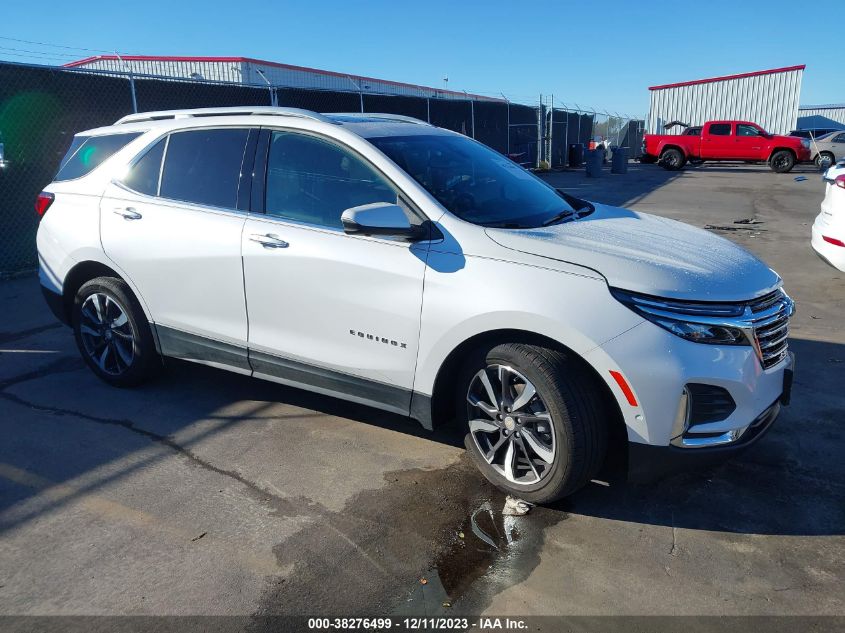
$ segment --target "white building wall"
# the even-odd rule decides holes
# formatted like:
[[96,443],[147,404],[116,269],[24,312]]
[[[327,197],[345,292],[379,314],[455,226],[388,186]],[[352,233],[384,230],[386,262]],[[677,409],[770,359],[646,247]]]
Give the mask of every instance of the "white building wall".
[[110,56],[102,56],[71,64],[72,68],[142,75],[157,76],[237,83],[264,87],[268,82],[273,86],[393,95],[439,98],[501,101],[500,99],[398,82],[325,71],[267,63],[257,60],[241,59],[204,61],[185,59],[115,59]]
[[[75,68],[96,70],[120,73],[126,73],[130,72],[136,75],[147,75],[180,78],[199,79],[210,81],[215,81],[241,83],[251,83],[242,81],[242,62],[175,61],[165,60],[121,60],[105,58],[97,59],[75,66]],[[261,77],[255,77],[259,82]]]
[[744,76],[737,76],[651,88],[649,116],[647,122],[647,133],[682,133],[681,127],[665,131],[662,125],[676,120],[691,125],[700,125],[710,120],[745,120],[757,123],[771,133],[784,134],[795,128],[797,122],[803,66],[788,70],[773,72],[750,73]]

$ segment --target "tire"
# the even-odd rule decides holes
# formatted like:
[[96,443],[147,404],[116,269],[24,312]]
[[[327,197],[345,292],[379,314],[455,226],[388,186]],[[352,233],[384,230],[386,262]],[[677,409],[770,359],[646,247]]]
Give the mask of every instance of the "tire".
[[771,170],[777,173],[787,173],[792,170],[796,161],[795,156],[790,150],[779,150],[773,153],[769,161],[769,165]]
[[830,152],[825,152],[818,153],[814,161],[816,166],[817,167],[821,167],[822,160],[826,158],[830,159],[830,163],[832,166],[836,162],[834,154]]
[[659,162],[664,169],[671,171],[677,171],[683,168],[686,163],[686,158],[680,150],[673,148],[669,148],[662,153]]
[[115,387],[129,387],[138,385],[149,379],[162,365],[156,350],[151,328],[134,294],[122,280],[110,277],[98,277],[83,284],[75,295],[72,313],[72,325],[78,349],[86,363],[100,379]]
[[[467,428],[465,439],[466,448],[484,476],[503,491],[533,503],[547,503],[572,494],[593,478],[603,464],[608,444],[608,431],[600,389],[577,361],[573,362],[556,350],[519,343],[509,343],[478,350],[469,356],[459,376],[457,404],[460,419]],[[534,397],[525,396],[528,388],[534,388]],[[508,394],[506,403],[501,402],[503,392]],[[492,393],[483,382],[486,375]],[[502,389],[502,375],[508,391]]]

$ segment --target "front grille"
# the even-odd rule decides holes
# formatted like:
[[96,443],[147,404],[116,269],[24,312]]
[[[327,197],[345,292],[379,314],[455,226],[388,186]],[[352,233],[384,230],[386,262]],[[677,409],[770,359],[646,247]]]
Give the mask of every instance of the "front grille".
[[777,364],[787,356],[789,325],[789,319],[793,310],[793,303],[782,291],[778,290],[750,303],[751,315],[750,321],[754,329],[754,334],[763,368],[767,369]]

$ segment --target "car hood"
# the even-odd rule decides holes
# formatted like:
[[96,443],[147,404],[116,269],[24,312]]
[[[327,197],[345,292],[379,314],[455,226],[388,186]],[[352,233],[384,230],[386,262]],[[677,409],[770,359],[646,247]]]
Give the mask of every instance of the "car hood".
[[680,222],[625,209],[596,204],[594,213],[581,219],[541,228],[520,230],[487,228],[486,233],[493,241],[508,249],[586,267],[603,275],[611,286],[651,295],[680,299],[707,301],[740,301],[755,298],[773,290],[780,284],[780,277],[763,262],[746,250],[723,238],[704,230]]

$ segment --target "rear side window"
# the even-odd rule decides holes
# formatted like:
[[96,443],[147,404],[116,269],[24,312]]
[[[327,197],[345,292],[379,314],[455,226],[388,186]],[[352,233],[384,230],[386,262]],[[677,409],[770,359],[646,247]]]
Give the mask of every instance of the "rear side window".
[[99,136],[75,137],[68,151],[62,161],[59,171],[54,180],[63,181],[79,178],[86,175],[141,134],[139,131],[134,133],[115,134]]
[[123,184],[133,190],[151,196],[158,195],[159,178],[161,171],[161,165],[167,140],[162,139],[149,149],[145,153],[134,165],[123,180]]
[[224,208],[236,208],[240,175],[248,133],[248,129],[205,129],[174,133],[170,135],[163,167],[159,195],[164,198]]
[[731,124],[712,124],[709,129],[709,133],[712,135],[729,136],[731,132]]

